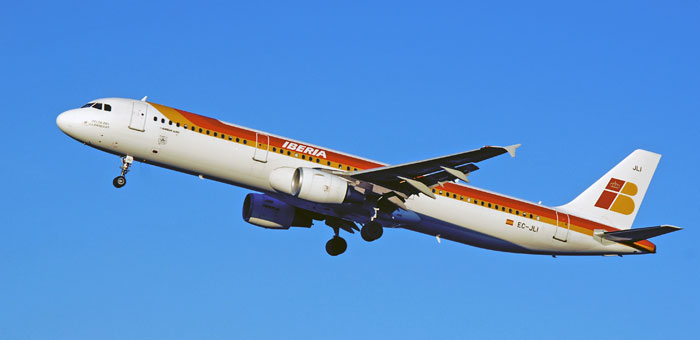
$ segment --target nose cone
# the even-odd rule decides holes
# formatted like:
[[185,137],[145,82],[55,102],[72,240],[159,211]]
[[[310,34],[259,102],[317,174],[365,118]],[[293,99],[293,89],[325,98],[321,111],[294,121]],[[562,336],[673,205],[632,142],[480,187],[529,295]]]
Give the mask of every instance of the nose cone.
[[72,134],[77,126],[78,118],[79,120],[78,113],[74,110],[70,110],[62,113],[58,115],[56,119],[56,123],[60,130],[69,135],[73,135]]
[[65,133],[68,127],[68,120],[67,113],[65,112],[60,114],[59,114],[57,118],[56,119],[56,123],[60,130],[64,131]]

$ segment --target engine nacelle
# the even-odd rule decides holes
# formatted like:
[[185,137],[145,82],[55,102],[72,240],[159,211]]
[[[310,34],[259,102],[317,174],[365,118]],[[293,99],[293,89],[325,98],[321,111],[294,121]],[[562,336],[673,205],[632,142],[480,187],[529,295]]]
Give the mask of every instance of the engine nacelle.
[[348,185],[348,182],[338,176],[322,171],[315,169],[314,168],[278,168],[271,173],[269,180],[271,185],[276,191],[288,194],[311,202],[336,204],[352,202],[361,202],[364,198],[361,194]]
[[302,213],[296,208],[286,203],[266,195],[250,193],[246,196],[243,206],[243,219],[247,222],[257,226],[272,229],[288,229],[293,226],[304,227],[310,227],[312,223],[312,219]]

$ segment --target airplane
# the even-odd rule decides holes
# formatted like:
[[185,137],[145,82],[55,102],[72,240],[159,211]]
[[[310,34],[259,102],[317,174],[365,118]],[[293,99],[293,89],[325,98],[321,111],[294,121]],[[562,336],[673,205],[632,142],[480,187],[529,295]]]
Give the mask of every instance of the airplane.
[[396,165],[389,165],[327,148],[248,128],[151,102],[145,97],[140,100],[117,98],[96,99],[79,108],[64,111],[56,119],[57,126],[67,135],[88,146],[119,156],[121,160],[121,173],[112,181],[115,188],[126,185],[126,176],[135,161],[153,165],[253,190],[244,198],[242,216],[246,222],[262,228],[285,230],[294,227],[309,228],[318,220],[332,228],[334,234],[325,247],[329,255],[336,256],[346,252],[347,243],[340,235],[341,230],[352,234],[358,231],[365,241],[371,242],[381,238],[384,228],[401,228],[433,236],[439,242],[443,239],[492,250],[516,253],[548,255],[592,255],[615,256],[656,253],[656,246],[647,239],[682,229],[671,225],[631,228],[661,156],[638,148],[569,203],[555,207],[549,207],[470,186],[468,175],[480,168],[475,164],[503,154],[514,156],[519,144],[502,147],[491,146],[439,157]]

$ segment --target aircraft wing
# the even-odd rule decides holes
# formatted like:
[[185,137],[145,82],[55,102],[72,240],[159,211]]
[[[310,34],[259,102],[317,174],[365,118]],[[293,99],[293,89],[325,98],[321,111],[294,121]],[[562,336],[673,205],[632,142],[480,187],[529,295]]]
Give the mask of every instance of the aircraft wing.
[[431,197],[436,198],[430,189],[445,182],[459,179],[468,182],[467,174],[478,169],[475,163],[503,154],[507,152],[514,158],[515,150],[520,144],[504,147],[486,146],[479,149],[420,161],[348,173],[344,173],[344,176],[357,180],[374,184],[409,196],[413,194],[423,193]]

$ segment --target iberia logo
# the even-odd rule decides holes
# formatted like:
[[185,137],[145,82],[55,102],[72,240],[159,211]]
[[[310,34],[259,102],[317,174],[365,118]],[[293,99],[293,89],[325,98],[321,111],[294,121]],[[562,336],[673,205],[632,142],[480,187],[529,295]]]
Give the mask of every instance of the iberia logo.
[[610,181],[594,206],[626,215],[631,214],[635,208],[635,204],[632,197],[636,195],[638,191],[638,188],[635,183],[627,182],[612,177]]

